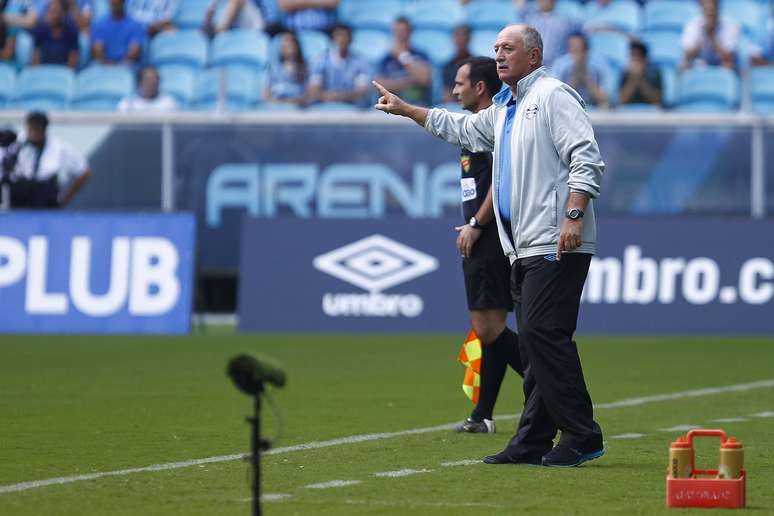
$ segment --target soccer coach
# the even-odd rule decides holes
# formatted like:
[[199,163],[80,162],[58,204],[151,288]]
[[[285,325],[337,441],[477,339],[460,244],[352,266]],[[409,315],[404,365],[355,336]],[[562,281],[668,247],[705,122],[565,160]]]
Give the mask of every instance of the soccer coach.
[[[604,166],[582,98],[568,85],[549,77],[542,63],[542,39],[534,28],[524,25],[511,25],[499,33],[494,46],[499,77],[509,88],[496,95],[494,105],[476,114],[468,115],[410,105],[375,82],[380,94],[376,109],[412,119],[432,134],[475,152],[494,151],[493,176],[493,201],[500,242],[511,263],[511,289],[519,332],[520,352],[525,369],[524,385],[525,405],[516,433],[504,450],[483,460],[491,464],[520,463],[570,467],[604,455],[602,431],[593,418],[593,410],[573,336],[576,328],[581,294],[595,248],[596,230],[592,199],[599,195]],[[552,443],[559,429],[562,434],[555,448]]]

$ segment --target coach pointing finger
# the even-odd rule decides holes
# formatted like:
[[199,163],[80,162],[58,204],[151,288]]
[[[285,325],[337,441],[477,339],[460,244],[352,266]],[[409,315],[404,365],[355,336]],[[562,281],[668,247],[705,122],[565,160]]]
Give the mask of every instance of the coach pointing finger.
[[[494,47],[499,78],[509,87],[495,96],[493,106],[471,115],[451,113],[442,109],[426,109],[408,104],[376,83],[380,96],[376,109],[412,119],[432,134],[473,152],[494,152],[492,197],[501,246],[511,262],[511,286],[519,332],[519,347],[525,371],[524,380],[525,407],[516,433],[503,451],[483,459],[489,464],[518,463],[542,464],[548,466],[575,466],[604,454],[601,427],[593,420],[593,409],[573,337],[576,328],[581,294],[595,248],[596,227],[592,200],[599,195],[604,166],[582,98],[570,86],[549,77],[542,63],[542,38],[534,28],[524,25],[512,25],[499,32]],[[559,443],[552,447],[557,431],[562,431]]]

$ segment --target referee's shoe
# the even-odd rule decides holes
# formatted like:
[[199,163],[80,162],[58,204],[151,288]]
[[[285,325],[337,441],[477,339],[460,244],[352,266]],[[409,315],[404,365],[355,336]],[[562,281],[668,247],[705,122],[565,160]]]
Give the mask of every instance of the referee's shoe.
[[468,417],[467,419],[455,427],[453,431],[460,433],[495,433],[496,429],[494,420],[484,419],[481,421],[475,421]]

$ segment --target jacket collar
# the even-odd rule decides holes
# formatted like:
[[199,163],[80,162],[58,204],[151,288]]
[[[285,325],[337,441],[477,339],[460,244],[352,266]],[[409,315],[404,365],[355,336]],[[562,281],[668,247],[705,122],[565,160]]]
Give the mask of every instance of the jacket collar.
[[[524,77],[517,82],[517,98],[523,97],[532,85],[539,79],[547,75],[546,67],[542,66],[528,75]],[[512,92],[510,88],[506,87],[496,95],[493,99],[497,105],[506,105],[512,100]]]

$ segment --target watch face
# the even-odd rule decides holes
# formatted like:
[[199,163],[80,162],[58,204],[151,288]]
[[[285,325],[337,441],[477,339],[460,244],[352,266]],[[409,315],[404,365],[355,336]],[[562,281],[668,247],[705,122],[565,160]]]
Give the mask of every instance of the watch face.
[[569,218],[574,220],[579,218],[580,216],[580,210],[576,209],[572,209],[568,212],[568,216]]

